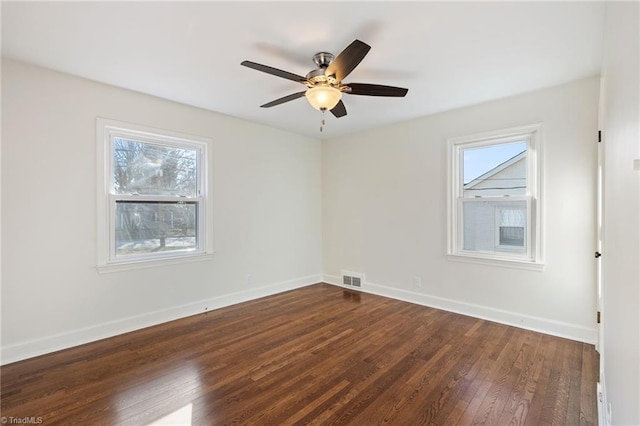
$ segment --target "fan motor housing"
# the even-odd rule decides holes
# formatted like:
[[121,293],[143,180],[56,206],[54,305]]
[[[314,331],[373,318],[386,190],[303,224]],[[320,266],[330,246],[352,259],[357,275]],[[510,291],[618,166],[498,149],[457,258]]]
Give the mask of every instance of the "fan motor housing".
[[328,52],[318,52],[320,53],[316,53],[313,57],[313,60],[316,65],[321,68],[327,68],[331,62],[334,58],[334,55]]
[[307,81],[309,86],[321,85],[325,84],[327,85],[336,86],[338,82],[333,75],[329,76],[325,75],[325,68],[320,68],[315,70],[310,71],[306,76]]
[[329,85],[334,86],[338,83],[333,75],[329,76],[326,75],[326,69],[333,60],[334,59],[334,55],[328,52],[318,52],[313,57],[313,61],[319,68],[311,71],[306,75],[307,85],[311,87],[318,85]]
[[306,75],[306,79],[310,82],[314,84],[320,84],[327,83],[327,78],[325,75],[325,70],[324,68],[320,68],[311,71]]

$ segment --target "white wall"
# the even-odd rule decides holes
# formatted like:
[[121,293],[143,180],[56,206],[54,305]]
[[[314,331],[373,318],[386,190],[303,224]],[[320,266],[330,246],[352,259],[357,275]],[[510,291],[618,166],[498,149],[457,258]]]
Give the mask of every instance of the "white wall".
[[[427,117],[350,136],[324,142],[322,149],[323,221],[323,254],[325,280],[339,282],[341,269],[367,274],[364,290],[508,323],[589,342],[595,339],[596,284],[594,258],[596,193],[598,78],[594,77],[562,86]],[[448,261],[446,255],[446,138],[536,123],[543,122],[545,270],[541,272]]]
[[640,130],[639,39],[640,29],[639,18],[640,8],[638,2],[606,2],[605,45],[603,67],[603,139],[605,155],[605,170],[604,236],[603,247],[604,297],[603,315],[604,341],[601,355],[605,370],[600,380],[604,383],[606,401],[611,405],[611,422],[615,425],[640,425],[640,171],[633,171],[633,159],[640,159]]
[[[595,275],[592,257],[594,245],[595,144],[598,85],[597,78],[433,116],[323,143],[306,137],[4,59],[2,71],[3,154],[2,159],[2,359],[4,363],[271,293],[322,280],[323,258],[325,279],[336,282],[342,269],[367,273],[365,290],[587,341],[594,340]],[[95,116],[210,137],[214,142],[211,156],[215,199],[215,257],[213,261],[99,275],[96,270]],[[452,262],[446,260],[446,138],[538,122],[544,122],[545,165],[546,270],[539,272]],[[421,278],[420,288],[415,288],[414,277]]]
[[[229,117],[5,59],[2,63],[2,227],[2,363],[12,361],[194,313],[321,280],[321,146],[319,141]],[[210,167],[213,173],[215,260],[101,275],[96,271],[96,161],[95,120],[97,116],[213,138]]]

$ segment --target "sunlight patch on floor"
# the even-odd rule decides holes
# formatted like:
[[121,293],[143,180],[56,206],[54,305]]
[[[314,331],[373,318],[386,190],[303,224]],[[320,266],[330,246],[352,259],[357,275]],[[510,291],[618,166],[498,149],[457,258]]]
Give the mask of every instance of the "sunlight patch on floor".
[[153,422],[146,426],[192,426],[191,418],[192,420],[192,404],[190,403],[178,409],[164,417]]

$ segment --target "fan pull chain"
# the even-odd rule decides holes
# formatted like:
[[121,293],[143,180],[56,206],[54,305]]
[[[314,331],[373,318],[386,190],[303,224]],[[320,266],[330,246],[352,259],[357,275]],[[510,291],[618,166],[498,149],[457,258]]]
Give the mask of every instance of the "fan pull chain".
[[322,113],[322,117],[320,129],[320,132],[323,132],[323,128],[325,124],[325,116],[326,108],[321,108]]

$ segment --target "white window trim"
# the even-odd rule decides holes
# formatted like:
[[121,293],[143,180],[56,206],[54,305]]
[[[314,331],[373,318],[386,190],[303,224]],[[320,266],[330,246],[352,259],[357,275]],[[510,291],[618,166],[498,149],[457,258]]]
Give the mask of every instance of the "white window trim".
[[[448,260],[504,267],[535,270],[540,271],[544,269],[544,238],[543,201],[542,122],[533,124],[457,137],[447,138],[447,256]],[[462,250],[461,233],[457,230],[462,229],[462,218],[459,192],[463,178],[459,162],[461,149],[485,145],[491,143],[505,143],[519,140],[526,140],[528,145],[527,150],[527,196],[521,198],[531,200],[532,204],[527,213],[527,233],[525,237],[529,243],[527,256],[517,257],[508,254],[504,255],[492,252],[474,252]],[[509,197],[514,202],[519,197]]]
[[[211,186],[209,168],[210,161],[208,152],[212,143],[211,139],[109,119],[96,117],[97,169],[97,268],[100,273],[122,271],[199,261],[210,260],[214,255],[213,240],[213,197],[210,190]],[[115,214],[115,197],[111,189],[112,149],[110,140],[114,136],[135,137],[137,140],[163,142],[168,145],[191,147],[196,146],[200,151],[199,175],[200,192],[199,196],[201,207],[198,223],[200,235],[199,247],[195,250],[186,252],[159,253],[153,256],[131,256],[124,259],[116,259],[114,255],[114,233],[112,228]],[[171,201],[176,197],[165,197]],[[135,196],[138,200],[145,196]],[[118,199],[127,197],[118,195]]]

